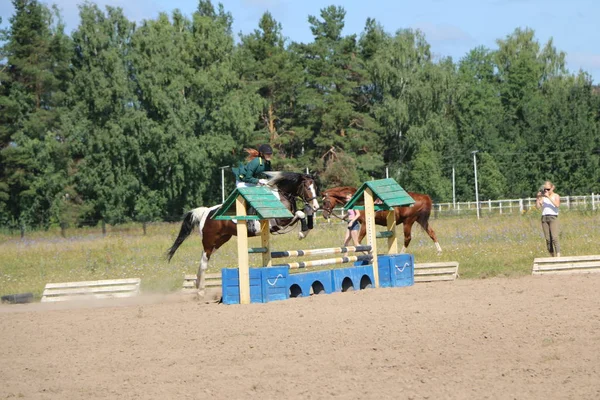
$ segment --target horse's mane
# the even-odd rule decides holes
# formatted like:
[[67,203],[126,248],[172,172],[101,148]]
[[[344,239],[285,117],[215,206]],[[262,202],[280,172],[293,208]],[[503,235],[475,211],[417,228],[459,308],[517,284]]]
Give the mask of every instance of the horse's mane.
[[303,180],[310,179],[314,179],[309,175],[295,172],[279,171],[270,171],[264,172],[269,178],[269,184],[277,186],[282,186],[288,184],[297,186],[301,184]]
[[[341,187],[336,187],[328,189],[322,191],[322,197],[329,197],[336,201],[334,202],[346,203],[346,196],[349,194],[355,195],[354,194],[357,190],[357,188],[349,186],[345,186]],[[422,203],[424,207],[430,210],[432,209],[432,201],[429,195],[425,194],[406,191],[412,197],[415,202]],[[381,200],[377,199],[374,204],[381,204]]]
[[344,186],[342,187],[337,187],[329,189],[326,190],[322,192],[322,196],[327,196],[335,198],[337,200],[345,203],[345,199],[348,194],[354,194],[358,188],[349,186]]

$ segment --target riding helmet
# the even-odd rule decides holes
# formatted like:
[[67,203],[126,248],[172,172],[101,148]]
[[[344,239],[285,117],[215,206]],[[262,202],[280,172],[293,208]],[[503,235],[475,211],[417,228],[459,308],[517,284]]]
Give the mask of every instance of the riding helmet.
[[270,145],[266,144],[261,144],[258,149],[259,153],[264,154],[273,154],[273,151]]

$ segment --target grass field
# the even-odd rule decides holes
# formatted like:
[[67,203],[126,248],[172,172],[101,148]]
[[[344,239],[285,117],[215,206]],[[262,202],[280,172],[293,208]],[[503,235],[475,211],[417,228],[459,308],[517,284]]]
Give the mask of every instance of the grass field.
[[[39,299],[46,283],[138,277],[142,279],[142,290],[146,292],[166,292],[180,289],[184,273],[196,273],[201,253],[201,241],[196,233],[188,238],[176,253],[170,264],[165,261],[164,252],[170,247],[180,228],[180,223],[162,223],[149,225],[145,236],[140,225],[109,227],[105,237],[99,228],[69,229],[66,238],[61,237],[59,229],[40,232],[29,232],[23,240],[17,235],[0,234],[0,295],[31,292]],[[479,220],[471,216],[433,219],[431,223],[443,249],[442,255],[438,256],[430,239],[420,227],[413,226],[413,238],[409,248],[417,263],[440,261],[459,261],[460,279],[478,279],[496,276],[514,277],[530,274],[533,258],[547,256],[539,220],[539,213],[487,216]],[[600,212],[572,212],[561,213],[561,252],[563,256],[594,254],[600,253]],[[299,242],[294,231],[288,235],[272,236],[272,249],[277,250],[303,249],[341,246],[345,225],[334,220],[329,224],[320,219],[307,239]],[[236,241],[235,237],[219,250],[211,260],[209,272],[215,272],[224,267],[237,267]],[[260,255],[251,255],[251,265],[260,265]],[[252,238],[249,245],[259,247],[260,239]],[[379,241],[379,249],[385,247],[385,241]],[[397,234],[403,235],[400,227]]]

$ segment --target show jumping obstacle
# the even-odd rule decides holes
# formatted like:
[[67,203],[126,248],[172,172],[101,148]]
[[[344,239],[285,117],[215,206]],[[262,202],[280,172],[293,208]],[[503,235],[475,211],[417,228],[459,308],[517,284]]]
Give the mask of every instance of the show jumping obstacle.
[[415,283],[420,282],[454,281],[458,276],[459,263],[455,261],[449,261],[445,262],[424,263],[415,264],[414,270],[415,268],[414,277]]
[[[367,245],[363,246],[287,251],[271,251],[270,245],[269,218],[282,218],[288,216],[289,212],[282,204],[277,202],[274,195],[258,188],[237,188],[224,203],[232,205],[235,197],[235,215],[231,215],[230,207],[222,207],[213,218],[236,220],[238,245],[238,269],[222,269],[223,302],[229,304],[234,303],[249,304],[251,300],[261,302],[286,298],[290,292],[294,296],[293,286],[302,289],[307,287],[306,282],[317,276],[323,289],[311,287],[314,292],[323,291],[328,292],[347,289],[354,286],[365,287],[395,286],[398,281],[402,287],[407,285],[405,277],[397,278],[397,272],[406,274],[410,272],[409,284],[414,282],[414,258],[408,254],[397,255],[398,248],[393,207],[412,205],[414,201],[394,179],[384,179],[364,183],[345,206],[345,209],[364,210],[367,235]],[[355,256],[273,265],[272,259],[292,256],[333,254],[344,253],[348,251],[363,251],[369,254]],[[261,234],[261,248],[249,248],[246,229],[246,220],[251,218],[260,220]],[[345,263],[355,262],[354,267],[315,272],[309,274],[289,274],[289,269]],[[387,231],[378,235],[375,229],[375,211],[389,211],[388,216]],[[263,268],[249,268],[248,254],[261,253]],[[387,238],[387,256],[377,256],[377,247],[376,240],[378,236]],[[255,208],[257,216],[247,216],[248,207]],[[384,275],[381,283],[379,260],[383,260],[381,271]],[[200,290],[204,289],[200,280]],[[295,282],[290,286],[288,280]]]
[[600,255],[588,255],[586,256],[556,257],[551,257],[535,258],[534,261],[532,271],[532,275],[558,275],[584,273],[600,273]]
[[137,296],[140,292],[141,278],[129,278],[127,279],[120,279],[72,282],[60,283],[50,283],[46,284],[42,295],[41,302],[53,302],[74,300],[93,299],[120,298]]
[[[271,252],[271,258],[299,257],[304,256],[335,254],[354,252],[371,252],[371,246],[348,246],[346,247],[328,248],[290,251],[279,251]],[[368,255],[334,258],[302,262],[273,265],[270,266],[274,267],[287,267],[292,269],[296,268],[300,268],[320,266],[352,262],[361,261],[369,261],[373,258],[370,254]],[[268,250],[265,248],[250,248],[249,253],[264,253]]]

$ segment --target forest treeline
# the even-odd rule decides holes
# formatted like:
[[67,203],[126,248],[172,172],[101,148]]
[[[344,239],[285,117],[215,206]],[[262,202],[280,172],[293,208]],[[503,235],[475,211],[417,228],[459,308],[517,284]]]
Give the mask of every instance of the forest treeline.
[[[13,0],[14,11],[1,34],[0,77],[0,226],[24,225],[45,227],[55,224],[174,220],[189,208],[221,202],[221,167],[236,165],[245,158],[244,148],[268,142],[275,149],[275,169],[312,172],[322,188],[357,184],[368,179],[385,177],[386,169],[407,190],[428,193],[436,201],[451,201],[454,172],[457,200],[474,200],[473,154],[476,150],[480,198],[531,197],[545,178],[555,181],[559,194],[600,192],[600,93],[584,70],[574,74],[566,69],[565,54],[550,42],[539,43],[533,30],[520,28],[497,40],[497,49],[476,47],[459,60],[435,57],[422,31],[392,27],[393,33],[369,17],[361,33],[343,35],[345,9],[333,5],[306,19],[314,36],[310,44],[287,41],[284,29],[267,11],[250,34],[239,35],[232,32],[233,16],[221,6],[202,0],[191,17],[177,10],[137,23],[128,20],[120,8],[101,8],[89,1],[80,5],[80,24],[68,35],[58,9],[33,0]],[[227,193],[234,187],[230,168],[226,171]]]

